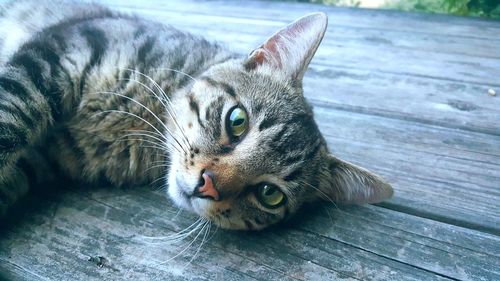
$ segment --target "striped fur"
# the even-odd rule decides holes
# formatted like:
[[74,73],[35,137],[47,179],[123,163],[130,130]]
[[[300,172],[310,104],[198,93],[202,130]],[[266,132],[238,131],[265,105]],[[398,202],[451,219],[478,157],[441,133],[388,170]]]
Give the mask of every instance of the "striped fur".
[[[106,182],[118,186],[149,184],[161,178],[168,187],[168,193],[175,203],[213,221],[221,227],[236,229],[260,229],[285,219],[297,211],[303,203],[321,199],[361,203],[379,201],[392,195],[392,188],[374,174],[331,156],[313,118],[313,113],[302,94],[302,77],[324,33],[327,18],[320,13],[299,20],[275,34],[247,57],[231,53],[217,44],[178,30],[134,16],[118,14],[98,5],[51,2],[16,1],[4,6],[0,18],[0,212],[4,212],[34,185],[46,180],[40,167],[50,167],[53,173],[90,184]],[[256,200],[253,189],[262,182],[271,183],[279,187],[287,197],[286,205],[269,211]],[[243,139],[236,141],[229,136],[225,122],[229,110],[236,105],[246,108],[249,118],[249,127]],[[206,170],[213,172],[221,200],[186,197],[200,181],[200,174]]]

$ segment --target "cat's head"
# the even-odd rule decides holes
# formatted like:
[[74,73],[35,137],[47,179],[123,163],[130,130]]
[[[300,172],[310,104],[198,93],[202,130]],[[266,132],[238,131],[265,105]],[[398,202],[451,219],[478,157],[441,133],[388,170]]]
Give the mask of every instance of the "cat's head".
[[380,201],[392,196],[392,188],[379,177],[363,169],[338,159],[330,154],[314,120],[312,110],[305,100],[302,90],[302,79],[308,65],[320,43],[327,27],[326,14],[318,13],[301,18],[279,31],[243,60],[235,60],[213,67],[201,76],[184,95],[180,95],[174,103],[178,126],[171,126],[177,136],[184,134],[189,142],[189,148],[182,137],[177,138],[186,151],[174,150],[171,156],[171,165],[168,178],[168,194],[178,205],[212,221],[220,227],[234,229],[260,229],[288,218],[304,203],[319,200],[353,203],[368,203]]

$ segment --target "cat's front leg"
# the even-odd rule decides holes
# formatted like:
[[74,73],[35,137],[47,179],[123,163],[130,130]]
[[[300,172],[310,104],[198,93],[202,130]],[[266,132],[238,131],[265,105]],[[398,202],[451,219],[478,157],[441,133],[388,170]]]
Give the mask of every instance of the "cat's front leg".
[[39,80],[29,72],[27,67],[15,67],[11,65],[0,70],[0,216],[23,195],[28,191],[28,180],[26,175],[18,165],[21,156],[26,153],[28,149],[41,140],[48,130],[48,129],[54,121],[54,106],[51,106],[49,92],[42,92],[40,88],[43,86],[43,80]]
[[47,94],[42,93],[37,83],[26,69],[10,66],[0,70],[0,172],[8,167],[13,165],[24,151],[39,140],[45,133],[53,121],[53,109]]

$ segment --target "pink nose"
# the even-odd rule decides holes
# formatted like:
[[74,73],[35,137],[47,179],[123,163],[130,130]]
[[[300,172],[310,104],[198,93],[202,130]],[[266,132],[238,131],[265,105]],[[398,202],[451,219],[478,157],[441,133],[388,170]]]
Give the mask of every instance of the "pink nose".
[[217,201],[219,200],[219,194],[214,185],[212,173],[205,171],[202,175],[204,182],[199,188],[196,193],[196,196],[201,197],[209,197]]

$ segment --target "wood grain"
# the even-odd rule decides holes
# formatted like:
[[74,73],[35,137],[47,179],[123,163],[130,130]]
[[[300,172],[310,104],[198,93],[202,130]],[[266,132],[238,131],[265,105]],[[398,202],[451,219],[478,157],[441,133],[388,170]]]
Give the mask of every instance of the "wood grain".
[[[185,248],[179,244],[143,242],[142,236],[165,236],[189,226],[197,218],[187,213],[179,213],[161,193],[144,188],[129,190],[106,189],[87,191],[80,190],[68,192],[57,198],[43,203],[43,210],[28,214],[29,218],[4,232],[0,241],[0,276],[13,276],[18,279],[29,280],[35,276],[48,279],[121,280],[126,279],[213,280],[335,280],[339,279],[356,280],[466,280],[494,280],[500,277],[498,253],[500,242],[498,237],[397,212],[374,206],[358,207],[312,206],[289,224],[258,233],[216,231],[198,252],[199,239],[193,246],[173,260],[168,260]],[[102,257],[106,261],[101,268],[91,257]]]

